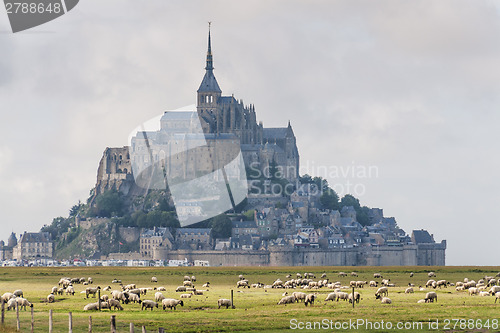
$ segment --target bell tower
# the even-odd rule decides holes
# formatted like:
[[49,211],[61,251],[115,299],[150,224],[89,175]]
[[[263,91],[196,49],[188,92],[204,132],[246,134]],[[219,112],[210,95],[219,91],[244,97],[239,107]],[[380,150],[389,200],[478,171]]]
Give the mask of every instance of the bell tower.
[[218,108],[218,103],[222,92],[213,73],[213,58],[211,48],[211,34],[210,30],[211,22],[209,22],[208,47],[206,58],[205,74],[198,90],[197,91],[197,111],[202,123],[203,128],[205,133],[213,133],[217,132],[217,124],[219,115]]

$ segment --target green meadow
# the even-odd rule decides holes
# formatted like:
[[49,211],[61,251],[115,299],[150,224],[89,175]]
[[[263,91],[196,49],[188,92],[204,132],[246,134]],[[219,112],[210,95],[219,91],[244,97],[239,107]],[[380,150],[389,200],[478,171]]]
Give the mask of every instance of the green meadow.
[[[48,332],[49,310],[53,311],[54,332],[68,332],[68,313],[72,312],[73,332],[88,332],[89,315],[92,317],[93,332],[110,332],[110,317],[115,314],[118,332],[129,332],[130,323],[134,324],[135,332],[142,332],[141,327],[145,326],[148,332],[157,332],[161,326],[167,332],[238,332],[259,331],[276,332],[284,330],[296,331],[411,332],[476,331],[487,332],[500,330],[500,304],[495,304],[495,297],[470,296],[464,291],[457,292],[454,287],[419,290],[419,286],[425,286],[429,270],[436,273],[435,281],[443,279],[453,283],[467,279],[477,281],[487,275],[494,276],[500,271],[500,267],[418,267],[216,267],[135,268],[123,267],[27,268],[7,267],[0,268],[0,294],[22,288],[25,297],[34,304],[34,332]],[[124,304],[124,311],[104,310],[97,312],[82,311],[85,305],[94,301],[81,293],[87,286],[75,283],[76,296],[56,296],[56,303],[46,303],[46,297],[62,277],[92,277],[94,286],[120,289],[120,285],[111,283],[113,279],[120,279],[124,285],[134,283],[139,287],[165,287],[167,291],[162,293],[168,298],[179,298],[180,294],[175,292],[176,287],[182,285],[184,275],[196,275],[195,287],[201,290],[204,283],[210,282],[210,288],[202,295],[183,300],[185,306],[165,311],[160,307],[151,311],[141,311],[140,304]],[[361,293],[361,302],[354,307],[346,301],[325,302],[326,295],[333,291],[325,287],[311,290],[291,289],[236,288],[237,277],[242,274],[252,283],[272,284],[276,279],[287,280],[286,275],[291,274],[295,279],[297,273],[314,273],[316,282],[324,272],[331,283],[338,281],[347,286],[351,280],[382,281],[373,277],[373,273],[380,273],[397,286],[389,288],[389,294],[392,304],[381,304],[374,296],[376,289],[366,286],[355,290]],[[314,305],[306,307],[303,303],[277,305],[285,292],[301,291],[318,294],[318,298]],[[16,311],[5,311],[5,322],[0,332],[16,332]],[[31,311],[20,310],[21,332],[31,331]],[[231,289],[233,293],[235,309],[217,308],[218,298],[231,298]],[[423,299],[427,291],[437,291],[438,303],[417,304],[418,299]],[[404,294],[409,282],[415,284],[415,294]],[[154,291],[140,298],[154,300]],[[158,283],[151,283],[151,276],[157,276]],[[348,273],[347,277],[338,277],[340,271]],[[358,278],[349,274],[354,271],[358,273]],[[102,290],[100,294],[111,294]],[[410,271],[415,275],[410,278]]]

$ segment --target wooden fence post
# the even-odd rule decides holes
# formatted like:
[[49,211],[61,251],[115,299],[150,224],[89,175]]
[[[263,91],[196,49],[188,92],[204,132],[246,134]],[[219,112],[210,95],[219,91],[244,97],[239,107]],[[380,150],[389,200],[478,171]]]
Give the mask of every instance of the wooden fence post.
[[355,288],[353,285],[352,290],[352,306],[354,310],[355,304]]
[[3,298],[1,301],[1,325],[4,325],[5,315],[5,304]]
[[116,317],[117,316],[113,315],[111,317],[111,333],[116,333]]
[[234,309],[235,308],[233,300],[233,289],[231,289],[231,307]]
[[132,323],[130,323],[130,333],[134,333],[134,324]]
[[69,328],[69,333],[72,333],[73,331],[72,313],[73,312],[69,312],[69,324],[68,322]]
[[101,297],[100,293],[100,289],[97,290],[98,296],[98,308],[100,312],[101,310],[101,304],[100,295]]
[[163,327],[159,327],[158,332],[159,333],[164,333],[164,328]]
[[17,331],[20,331],[20,325],[19,310],[19,306],[17,302],[16,303],[16,309],[17,325]]
[[52,333],[53,331],[53,311],[51,308],[49,311],[49,333]]
[[92,333],[92,316],[89,316],[88,332],[91,333]]
[[34,331],[34,309],[35,308],[31,307],[31,333],[35,332]]
[[142,333],[148,333],[146,331],[146,327],[144,326],[142,326]]

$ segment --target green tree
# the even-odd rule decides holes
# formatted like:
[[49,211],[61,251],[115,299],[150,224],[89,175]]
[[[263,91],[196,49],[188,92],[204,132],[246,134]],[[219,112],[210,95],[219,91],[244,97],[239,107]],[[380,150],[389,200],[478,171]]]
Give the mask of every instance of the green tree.
[[228,216],[224,215],[226,214],[221,214],[211,219],[212,237],[215,238],[229,238],[231,235],[232,225],[231,221]]
[[347,194],[341,199],[340,204],[340,208],[342,208],[346,206],[353,206],[356,211],[357,211],[360,209],[360,205],[359,200],[352,195],[351,194]]
[[98,196],[96,200],[95,212],[97,216],[106,217],[119,216],[123,216],[123,209],[124,205],[122,195],[115,190],[109,190]]
[[365,226],[370,225],[370,219],[368,213],[369,215],[370,208],[366,206],[362,206],[358,211],[357,209],[356,213],[357,220],[361,225]]
[[340,210],[340,207],[339,198],[337,194],[333,189],[327,188],[322,194],[320,198],[320,202],[323,207],[323,208],[331,210]]

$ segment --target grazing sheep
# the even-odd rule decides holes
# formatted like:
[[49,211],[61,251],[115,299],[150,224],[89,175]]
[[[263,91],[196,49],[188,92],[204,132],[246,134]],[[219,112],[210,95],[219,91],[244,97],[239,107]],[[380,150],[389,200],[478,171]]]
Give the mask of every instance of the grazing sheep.
[[445,280],[439,280],[436,282],[436,286],[440,288],[443,286],[446,288],[450,283]]
[[207,282],[201,286],[204,288],[209,288],[210,283],[208,282]]
[[381,296],[388,296],[388,288],[386,287],[380,287],[375,294],[376,298],[379,298]]
[[293,292],[292,294],[298,303],[300,301],[305,301],[306,299],[307,294],[303,292]]
[[479,294],[479,296],[484,296],[482,297],[486,296],[489,296],[490,295],[489,292],[485,291],[481,291]]
[[236,308],[232,305],[231,300],[227,299],[219,299],[217,305],[218,303],[218,309],[219,309],[224,306],[225,306],[227,310],[229,307]]
[[347,275],[347,273],[343,272],[339,272],[338,275],[340,277],[346,277]]
[[26,307],[33,307],[33,304],[28,301],[27,299],[20,297],[19,297],[15,299],[17,302],[19,309],[24,308],[25,312],[26,311]]
[[410,276],[411,279],[414,275],[414,273],[412,271],[409,276]]
[[286,296],[281,299],[278,303],[279,304],[277,305],[286,304],[284,305],[294,303],[296,300],[296,298],[292,295],[290,296]]
[[99,310],[99,303],[95,302],[97,303],[91,303],[84,306],[83,310],[86,311],[95,311]]
[[336,301],[337,297],[337,294],[334,292],[330,293],[329,293],[326,298],[325,301]]
[[4,293],[1,297],[1,298],[6,304],[10,299],[15,298],[15,295],[12,293],[6,292],[8,293]]
[[192,294],[182,294],[181,293],[180,298],[191,298],[192,296]]
[[120,284],[123,282],[121,280],[115,279],[111,281],[113,282],[111,283],[115,283]]
[[383,297],[381,300],[381,304],[392,304],[392,300],[391,299],[387,297]]
[[110,309],[114,308],[115,309],[122,310],[124,309],[120,303],[120,301],[115,299],[112,299],[108,300],[108,301]]
[[74,287],[73,289],[73,285],[72,287],[71,285],[67,287],[66,290],[66,295],[70,295],[74,296],[75,292]]
[[167,310],[165,309],[168,308],[175,310],[177,308],[175,307],[179,305],[183,306],[184,304],[182,300],[170,299],[167,298],[162,300],[163,310]]
[[237,288],[243,287],[243,288],[247,287],[250,288],[250,285],[249,285],[247,280],[241,280],[237,282]]
[[193,287],[188,287],[187,289],[186,287],[186,292],[194,292],[197,290]]
[[190,281],[183,281],[183,286],[186,286],[193,287],[193,283]]
[[418,303],[426,303],[426,300],[425,299],[421,299],[416,302]]
[[148,288],[139,288],[140,292],[140,295],[146,295],[148,290]]
[[430,302],[434,302],[434,299],[437,303],[437,297],[438,299],[436,292],[428,292],[427,294],[426,292],[425,300],[428,304]]
[[412,287],[408,287],[410,288],[406,288],[405,293],[406,294],[414,293],[414,291]]
[[176,292],[186,292],[186,287],[184,286],[180,286],[176,288]]
[[186,275],[185,277],[184,275],[184,281],[191,281],[191,277]]
[[100,286],[99,286],[95,288],[89,287],[87,287],[85,291],[86,295],[86,298],[90,297],[89,296],[89,295],[93,295],[93,298],[95,298],[98,291],[99,289],[100,291]]
[[469,291],[469,295],[471,296],[479,294],[479,289],[474,287],[468,289]]
[[100,298],[101,301],[106,302],[109,300],[109,296],[107,295],[101,295]]
[[436,274],[433,272],[429,272],[428,275],[429,278],[434,277],[436,277]]
[[192,282],[196,282],[196,278],[193,274],[193,276],[191,276],[191,280]]
[[141,309],[142,310],[146,309],[151,309],[152,312],[154,307],[158,308],[158,303],[154,301],[150,300],[145,300],[142,302]]
[[203,291],[199,290],[194,290],[193,292],[193,296],[194,295],[198,296],[203,295]]
[[315,294],[307,294],[306,299],[305,297],[305,301],[304,303],[306,307],[309,304],[313,305],[315,300],[317,297],[317,295]]
[[55,298],[54,294],[49,294],[47,297],[47,302],[50,303],[51,303],[55,302]]
[[139,289],[131,289],[133,290],[128,290],[129,293],[139,295],[141,294],[141,290]]
[[358,277],[358,274],[355,272],[351,272],[350,275],[353,276]]
[[244,280],[245,279],[243,275],[240,274],[239,276],[239,280]]
[[12,293],[17,297],[24,297],[23,291],[19,289],[20,290],[16,290]]
[[63,289],[62,287],[58,289],[57,294],[59,295],[63,295],[64,293],[64,287]]
[[352,303],[354,299],[354,302],[359,304],[360,300],[360,293],[358,292],[354,292],[354,297],[352,292],[348,296],[349,303]]
[[51,291],[52,294],[56,295],[58,292],[58,287],[54,286]]
[[374,273],[373,276],[375,278],[383,278],[382,274],[380,273]]
[[128,298],[130,302],[137,303],[139,303],[140,305],[141,301],[140,296],[134,293],[129,293],[129,298]]
[[349,300],[348,299],[348,294],[344,292],[336,292],[337,296],[337,302],[341,299],[345,301]]
[[321,278],[326,278],[327,277],[326,273],[322,273]]
[[500,292],[496,292],[498,293],[495,293],[495,304],[499,298],[500,300]]
[[155,290],[160,291],[166,291],[166,288],[164,287],[159,287]]
[[151,279],[152,284],[153,283],[157,283],[158,282],[157,277],[153,276]]
[[12,310],[16,308],[17,302],[18,301],[14,298],[10,299],[9,299],[7,303],[7,309],[8,311],[12,309]]
[[496,294],[498,292],[500,292],[500,286],[492,286],[489,291],[489,292],[492,296]]
[[390,281],[390,279],[382,279],[381,284],[384,286],[388,286]]
[[155,301],[158,302],[159,302],[166,298],[161,292],[156,292],[155,295]]
[[431,287],[436,288],[437,284],[438,283],[434,280],[431,279],[427,281],[426,284],[426,288],[427,288]]

